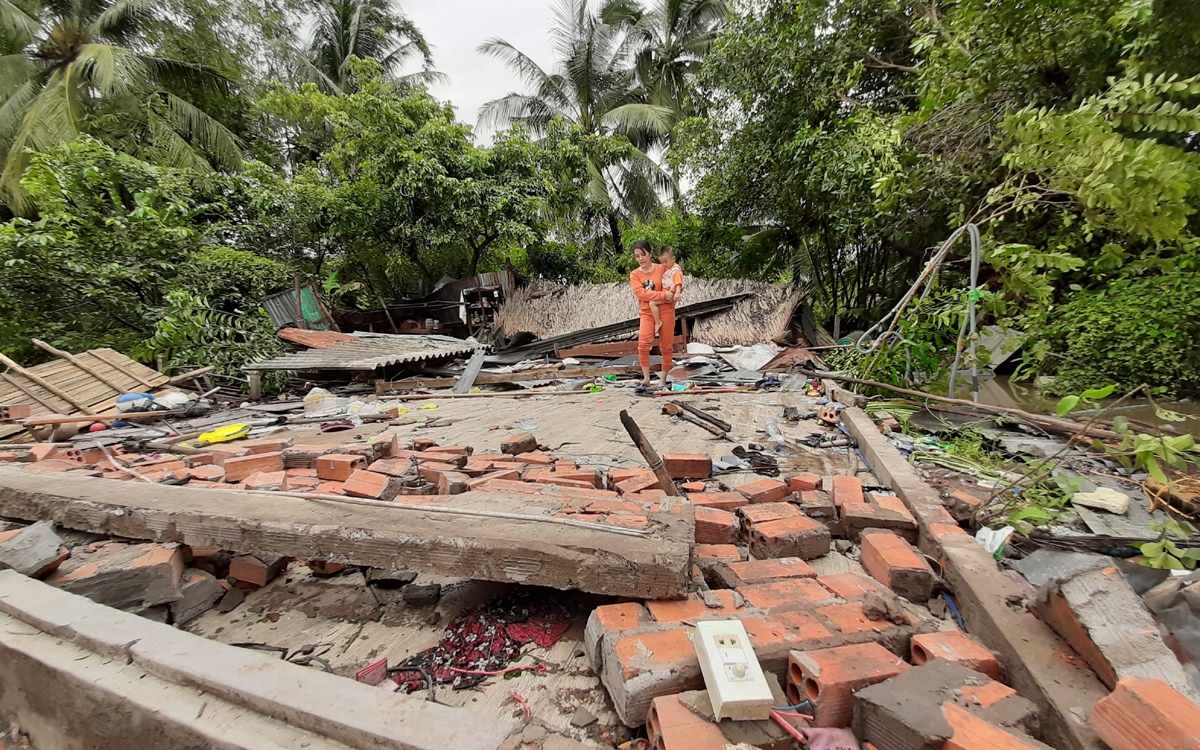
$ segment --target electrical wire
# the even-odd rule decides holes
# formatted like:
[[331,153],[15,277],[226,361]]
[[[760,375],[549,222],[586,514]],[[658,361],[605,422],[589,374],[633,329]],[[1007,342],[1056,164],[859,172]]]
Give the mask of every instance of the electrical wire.
[[805,706],[811,705],[809,700],[804,700],[797,704],[791,706],[777,707],[772,707],[772,711],[790,711],[797,710]]

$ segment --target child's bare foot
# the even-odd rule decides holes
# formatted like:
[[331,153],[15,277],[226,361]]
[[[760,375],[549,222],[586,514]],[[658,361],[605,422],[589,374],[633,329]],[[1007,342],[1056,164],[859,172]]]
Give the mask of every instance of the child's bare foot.
[[662,321],[658,321],[655,323],[654,332],[655,336],[658,337],[660,333],[662,325]]

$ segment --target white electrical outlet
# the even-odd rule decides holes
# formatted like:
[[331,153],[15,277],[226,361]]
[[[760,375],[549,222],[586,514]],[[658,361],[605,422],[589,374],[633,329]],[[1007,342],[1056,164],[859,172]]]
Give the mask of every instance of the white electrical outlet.
[[693,640],[715,716],[719,720],[725,718],[737,720],[760,720],[769,718],[773,702],[772,692],[755,655],[744,627],[739,620],[713,620],[697,622]]

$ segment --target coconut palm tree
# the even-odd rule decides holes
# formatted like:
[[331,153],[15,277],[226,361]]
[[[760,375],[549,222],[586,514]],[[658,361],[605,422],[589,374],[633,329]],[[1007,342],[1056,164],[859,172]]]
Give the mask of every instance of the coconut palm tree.
[[[445,77],[430,69],[432,59],[430,46],[416,25],[403,14],[392,10],[387,0],[322,0],[317,8],[315,28],[306,55],[301,62],[299,73],[302,79],[314,82],[326,93],[345,93],[354,90],[355,84],[350,66],[350,58],[371,59],[380,63],[386,77],[402,86],[434,82]],[[422,60],[424,70],[407,75],[397,75],[397,71],[416,59]]]
[[729,11],[724,0],[654,0],[648,8],[636,0],[608,0],[600,15],[608,23],[622,25],[627,29],[626,45],[630,50],[639,83],[649,102],[669,108],[677,120],[704,113],[703,100],[696,95],[694,84],[695,74],[714,42]]
[[226,89],[229,81],[204,66],[157,56],[147,51],[143,33],[152,21],[169,22],[166,18],[156,18],[153,0],[0,0],[0,42],[8,53],[0,56],[0,151],[6,156],[0,181],[10,206],[23,212],[29,209],[19,185],[30,151],[40,151],[71,140],[84,131],[134,153],[154,152],[155,158],[176,165],[204,169],[238,167],[242,159],[234,134],[189,101],[189,96],[205,88]]
[[556,60],[551,71],[547,71],[508,42],[494,37],[479,47],[479,51],[500,59],[528,85],[528,93],[512,93],[484,104],[480,111],[480,124],[497,127],[523,122],[536,134],[544,134],[552,121],[561,120],[578,126],[589,135],[623,135],[634,145],[629,154],[619,161],[593,160],[589,167],[591,177],[588,194],[601,205],[616,254],[623,251],[619,224],[622,217],[650,215],[661,207],[661,196],[673,190],[670,177],[648,156],[645,150],[668,131],[672,117],[669,108],[646,102],[637,89],[635,72],[630,68],[623,27],[604,22],[593,9],[591,0],[557,0],[551,35]]

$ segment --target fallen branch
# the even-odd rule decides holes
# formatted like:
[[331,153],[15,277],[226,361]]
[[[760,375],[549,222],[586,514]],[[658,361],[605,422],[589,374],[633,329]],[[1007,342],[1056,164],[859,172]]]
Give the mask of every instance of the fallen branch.
[[658,479],[660,488],[669,496],[679,496],[679,493],[662,460],[636,423],[626,410],[620,410],[620,419],[628,434],[643,456],[647,463]]
[[994,406],[895,386],[882,382],[855,378],[832,373],[799,369],[798,372],[807,376],[863,385],[887,390],[921,399],[926,399],[951,404],[975,411],[1016,417],[1048,430],[1070,435],[1092,437],[1103,439],[1117,439],[1118,435],[1113,431],[1094,426],[1095,419],[1085,425],[1070,421],[1028,412],[1014,408]]

